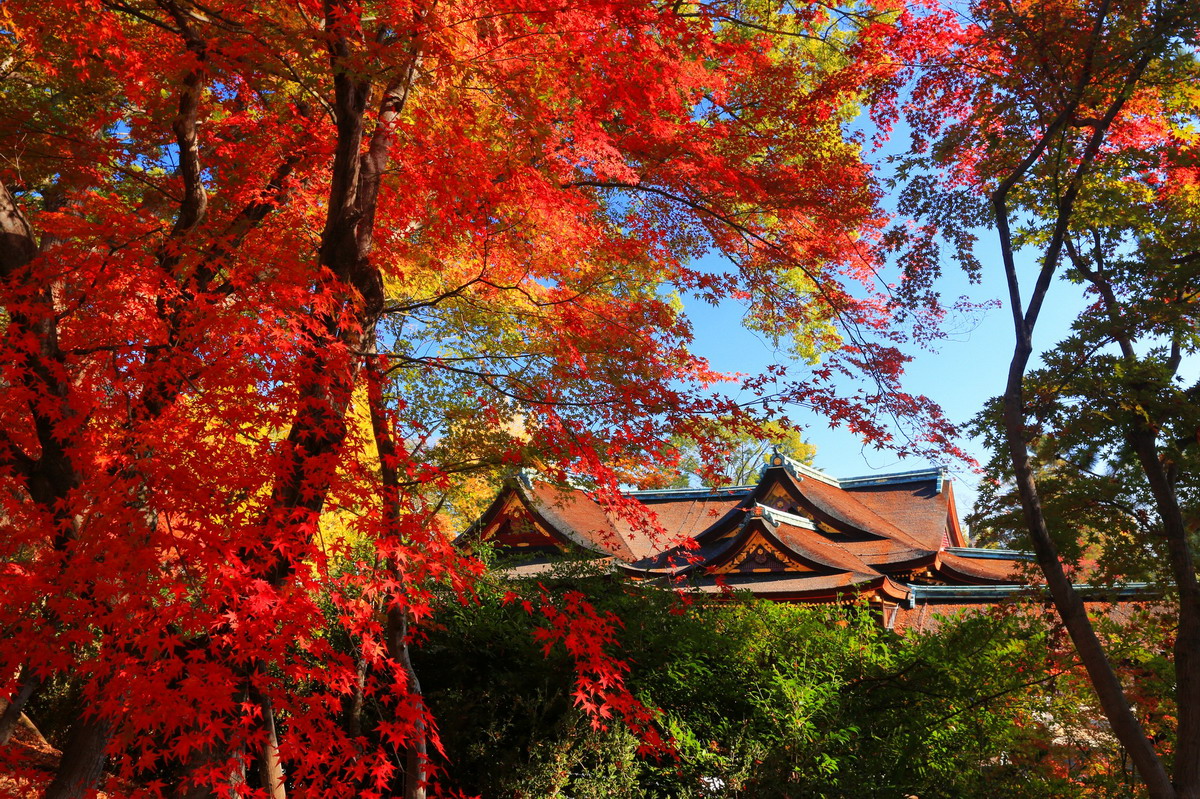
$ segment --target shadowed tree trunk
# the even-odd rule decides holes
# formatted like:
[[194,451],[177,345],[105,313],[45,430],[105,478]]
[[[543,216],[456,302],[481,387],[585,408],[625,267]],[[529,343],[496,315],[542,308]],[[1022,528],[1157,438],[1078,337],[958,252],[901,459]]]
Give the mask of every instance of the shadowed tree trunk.
[[45,794],[45,799],[72,799],[85,796],[98,785],[106,758],[107,749],[113,730],[113,722],[107,717],[80,719],[72,727],[62,753],[60,765],[55,777]]
[[36,676],[29,667],[24,666],[18,679],[18,690],[11,700],[3,703],[5,708],[0,716],[0,746],[7,745],[23,717],[23,710],[29,700],[41,685],[41,679]]
[[[1195,799],[1198,785],[1172,781],[1131,706],[1121,683],[1089,619],[1082,597],[1074,590],[1047,525],[1031,462],[1024,380],[1033,350],[1033,334],[1040,312],[1063,253],[1080,188],[1093,167],[1110,128],[1158,52],[1152,36],[1167,36],[1176,22],[1168,12],[1155,21],[1157,27],[1101,113],[1092,123],[1081,156],[1064,179],[1053,205],[1053,231],[1042,252],[1037,279],[1027,301],[1023,301],[1009,216],[1009,194],[1027,178],[1031,169],[1073,124],[1093,78],[1090,54],[1066,102],[1024,158],[1002,181],[991,197],[1006,278],[1016,341],[1003,400],[1004,435],[1028,533],[1053,601],[1094,688],[1113,732],[1128,752],[1153,799]],[[1095,12],[1093,39],[1084,43],[1093,52],[1102,46],[1106,6]],[[1175,663],[1176,670],[1193,669],[1199,664],[1187,659]],[[1181,618],[1192,613],[1193,609],[1181,608]],[[1184,767],[1182,775],[1195,771],[1194,767]],[[1193,743],[1186,742],[1183,749],[1193,751]]]
[[[389,602],[387,613],[387,643],[389,657],[404,670],[408,696],[398,700],[398,705],[407,701],[413,704],[414,732],[413,740],[407,749],[404,792],[405,799],[425,799],[428,766],[426,715],[419,679],[412,662],[408,639],[409,629],[407,603],[398,598]],[[384,407],[383,385],[385,370],[377,356],[369,361],[367,367],[369,407],[373,434],[379,454],[385,516],[393,528],[392,533],[398,539],[401,535],[400,502],[400,481],[396,467],[398,450]],[[406,578],[398,562],[393,560],[389,564],[398,585],[405,586]]]
[[287,795],[282,764],[280,757],[278,738],[274,713],[270,698],[263,696],[259,702],[262,714],[263,725],[266,735],[266,741],[258,759],[261,784],[269,799],[286,799]]

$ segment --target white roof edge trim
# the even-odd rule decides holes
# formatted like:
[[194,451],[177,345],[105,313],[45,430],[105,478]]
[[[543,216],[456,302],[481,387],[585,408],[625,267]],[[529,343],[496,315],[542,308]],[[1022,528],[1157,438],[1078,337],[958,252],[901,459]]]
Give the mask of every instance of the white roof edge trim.
[[756,503],[755,508],[760,509],[763,516],[769,519],[772,523],[777,524],[781,522],[809,530],[816,531],[817,529],[815,524],[811,519],[779,510],[768,506]]
[[[927,586],[908,584],[909,594],[907,601],[910,608],[915,608],[921,600],[986,599],[991,600],[1007,598],[1019,594],[1048,597],[1047,589],[1043,586],[1028,586],[1016,584],[981,586]],[[1080,593],[1097,595],[1103,597],[1135,598],[1142,597],[1150,598],[1161,593],[1161,588],[1151,583],[1139,582],[1115,583],[1111,586],[1100,586],[1089,584],[1073,584],[1074,589]]]

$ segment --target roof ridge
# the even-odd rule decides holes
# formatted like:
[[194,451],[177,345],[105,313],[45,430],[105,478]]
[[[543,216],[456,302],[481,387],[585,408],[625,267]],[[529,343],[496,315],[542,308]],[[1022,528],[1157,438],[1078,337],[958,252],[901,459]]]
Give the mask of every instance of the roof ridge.
[[980,547],[947,547],[941,550],[948,554],[965,558],[986,559],[1023,560],[1035,561],[1036,555],[1032,551],[1024,550],[1000,549],[992,549]]
[[939,480],[938,493],[941,492],[940,480],[947,476],[948,470],[944,467],[929,467],[929,468],[889,473],[879,473],[839,478],[839,485],[843,490],[869,486],[897,484],[935,479]]
[[703,497],[708,498],[725,494],[747,494],[753,492],[757,484],[751,485],[728,486],[718,487],[694,487],[663,489],[631,490],[621,490],[621,495],[637,499],[672,498],[678,498]]
[[835,487],[839,487],[838,479],[824,472],[781,453],[776,450],[771,456],[767,463],[760,471],[759,485],[765,479],[769,471],[781,468],[786,472],[797,477],[801,474],[826,483]]
[[939,479],[938,493],[941,491],[940,480],[948,475],[948,470],[944,467],[929,467],[896,472],[888,472],[839,478],[833,476],[822,470],[775,451],[760,472],[760,483],[770,469],[781,468],[797,477],[803,476],[812,478],[843,490],[867,486],[907,483],[933,479]]

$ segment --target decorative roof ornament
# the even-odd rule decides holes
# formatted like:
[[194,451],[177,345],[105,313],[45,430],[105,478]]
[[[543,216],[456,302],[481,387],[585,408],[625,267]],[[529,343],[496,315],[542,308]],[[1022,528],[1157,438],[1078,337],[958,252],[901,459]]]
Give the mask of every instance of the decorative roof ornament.
[[534,481],[540,479],[540,472],[535,468],[526,466],[519,468],[516,472],[516,478],[525,489],[532,490]]
[[840,487],[837,479],[819,470],[809,466],[780,452],[775,446],[767,464],[760,472],[760,479],[765,478],[769,470],[773,469],[782,468],[795,479],[801,481],[806,478],[818,480],[834,487]]

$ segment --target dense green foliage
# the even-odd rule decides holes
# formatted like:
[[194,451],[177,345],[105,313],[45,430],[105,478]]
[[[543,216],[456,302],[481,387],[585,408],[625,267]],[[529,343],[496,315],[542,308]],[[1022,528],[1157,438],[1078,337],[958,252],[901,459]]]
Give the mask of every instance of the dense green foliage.
[[620,646],[631,667],[625,681],[643,702],[659,709],[657,724],[673,743],[674,752],[638,757],[638,741],[622,723],[597,730],[572,702],[576,669],[560,646],[546,653],[535,631],[546,624],[535,602],[526,608],[517,592],[539,596],[538,587],[493,586],[470,607],[450,601],[441,610],[436,628],[419,649],[417,666],[439,725],[445,755],[441,780],[466,794],[488,797],[693,797],[996,797],[1136,796],[1109,736],[1097,725],[1086,687],[1059,656],[1061,639],[1038,614],[1002,612],[949,619],[936,634],[899,636],[884,629],[864,604],[822,608],[739,599],[713,604],[687,603],[674,594],[598,577],[545,581],[551,605],[571,590],[584,591],[599,613],[612,612],[621,619]]

